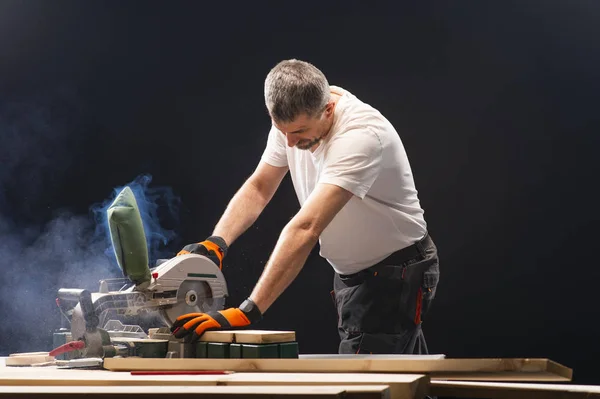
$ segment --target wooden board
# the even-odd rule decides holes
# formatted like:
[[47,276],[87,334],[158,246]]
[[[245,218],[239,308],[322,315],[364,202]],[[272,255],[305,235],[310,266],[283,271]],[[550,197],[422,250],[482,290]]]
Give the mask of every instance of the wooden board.
[[220,384],[224,384],[229,386],[270,385],[295,386],[304,385],[385,385],[389,387],[390,395],[391,398],[406,398],[410,397],[423,398],[429,393],[429,377],[421,374],[389,374],[367,373],[236,373],[227,376],[220,379]]
[[411,359],[368,358],[363,357],[355,359],[348,358],[338,359],[196,359],[164,359],[122,358],[106,358],[103,365],[107,370],[120,371],[143,370],[224,370],[240,372],[305,372],[316,373],[320,372],[333,373],[360,372],[380,373],[427,374],[433,378],[457,380],[471,380],[479,378],[491,381],[570,381],[572,377],[572,370],[547,359],[508,358],[502,359],[432,359],[417,360]]
[[26,368],[12,368],[0,367],[0,386],[133,386],[155,386],[179,385],[196,386],[262,386],[273,385],[286,386],[309,385],[315,386],[330,385],[384,385],[388,386],[392,398],[401,397],[424,397],[428,391],[429,385],[429,377],[421,374],[334,373],[238,373],[222,375],[132,375],[128,372],[113,372],[105,370],[83,370],[61,369],[50,367],[38,369]]
[[9,355],[9,357],[13,357],[32,356],[50,356],[49,353],[50,352],[24,352],[22,353],[14,353]]
[[361,358],[366,359],[402,359],[423,360],[428,359],[432,360],[443,359],[447,357],[443,354],[430,354],[426,355],[404,354],[301,354],[299,358],[308,359],[357,359]]
[[56,359],[52,356],[44,355],[27,355],[19,354],[21,355],[9,356],[5,361],[6,366],[29,366],[33,364],[52,362]]
[[[250,387],[232,386],[212,386],[204,387],[182,386],[169,386],[135,387],[130,386],[116,387],[63,387],[6,387],[0,386],[0,398],[5,399],[54,399],[58,398],[79,399],[164,399],[170,397],[181,399],[233,398],[237,399],[246,398],[280,398],[292,399],[311,398],[380,399],[390,398],[387,386],[378,385],[360,386],[296,386],[292,387],[274,386],[254,386]],[[400,399],[413,399],[413,397],[397,398]]]
[[294,331],[282,331],[260,330],[222,330],[220,331],[207,331],[200,337],[200,341],[205,342],[236,343],[259,344],[289,342],[294,342],[296,338]]
[[431,380],[431,394],[446,397],[451,397],[491,399],[531,398],[542,399],[569,399],[600,398],[600,386],[584,385],[558,384],[511,383],[485,382],[477,382],[447,381]]
[[52,366],[42,368],[20,367],[0,367],[0,386],[126,386],[179,385],[202,386],[217,386],[219,376],[213,375],[199,375],[137,376],[133,376],[128,372],[113,372],[105,370],[61,369]]
[[211,342],[230,343],[234,342],[234,331],[207,331],[200,337],[199,341],[206,342]]
[[258,344],[264,344],[275,343],[292,342],[296,342],[296,335],[294,331],[279,331],[257,330],[243,330],[235,332],[235,343]]

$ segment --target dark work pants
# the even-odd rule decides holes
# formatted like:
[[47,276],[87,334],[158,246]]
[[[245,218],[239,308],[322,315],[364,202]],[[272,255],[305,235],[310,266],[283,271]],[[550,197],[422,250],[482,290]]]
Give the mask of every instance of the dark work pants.
[[381,262],[360,272],[349,275],[341,275],[334,273],[334,289],[332,293],[338,315],[338,329],[341,341],[339,347],[339,354],[429,354],[421,326],[435,296],[439,278],[439,263],[437,249],[431,238],[427,234],[423,239],[407,248],[397,251]]

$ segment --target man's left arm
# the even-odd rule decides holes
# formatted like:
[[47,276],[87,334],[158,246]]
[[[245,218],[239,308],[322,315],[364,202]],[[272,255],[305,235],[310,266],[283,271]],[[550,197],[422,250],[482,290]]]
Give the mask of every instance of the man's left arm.
[[336,215],[352,197],[352,193],[336,185],[330,184],[318,184],[300,210],[284,228],[259,280],[250,296],[250,298],[263,314],[296,278],[306,261],[311,251],[318,241],[320,235]]

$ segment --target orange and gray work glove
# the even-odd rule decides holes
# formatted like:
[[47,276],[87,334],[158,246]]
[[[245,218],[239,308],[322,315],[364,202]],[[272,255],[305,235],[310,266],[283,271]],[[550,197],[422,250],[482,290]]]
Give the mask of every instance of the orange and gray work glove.
[[186,245],[177,255],[178,256],[188,254],[197,254],[205,256],[212,260],[221,270],[223,266],[223,258],[227,255],[228,246],[223,238],[216,236],[210,236],[203,242]]
[[248,298],[237,308],[230,308],[220,311],[213,311],[205,313],[191,313],[182,315],[178,317],[171,328],[174,337],[179,339],[191,334],[191,338],[190,342],[195,342],[202,336],[205,331],[212,330],[225,330],[237,327],[244,327],[255,323],[262,318],[262,314],[253,301]]

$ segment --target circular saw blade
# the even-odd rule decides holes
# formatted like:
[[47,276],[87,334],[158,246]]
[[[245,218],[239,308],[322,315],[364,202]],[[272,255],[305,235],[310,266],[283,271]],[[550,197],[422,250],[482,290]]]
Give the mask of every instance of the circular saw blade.
[[165,321],[170,326],[173,324],[177,317],[187,313],[196,313],[222,309],[222,305],[219,301],[212,297],[212,292],[207,282],[199,280],[185,280],[179,287],[177,294],[177,304],[161,309],[161,314]]

